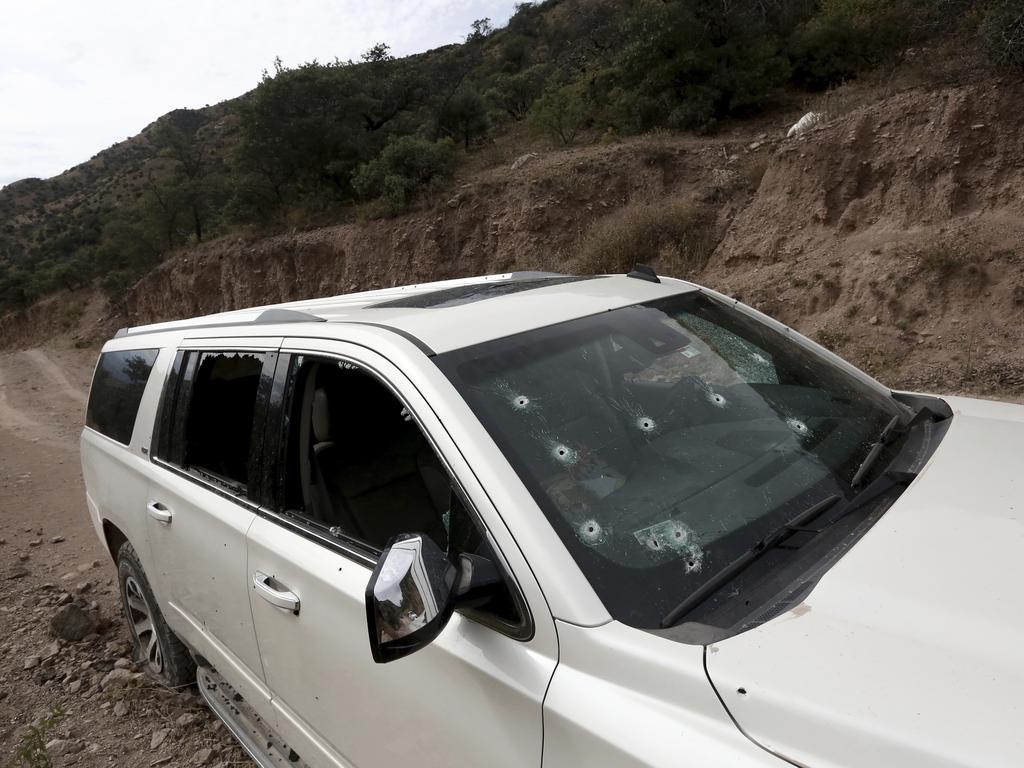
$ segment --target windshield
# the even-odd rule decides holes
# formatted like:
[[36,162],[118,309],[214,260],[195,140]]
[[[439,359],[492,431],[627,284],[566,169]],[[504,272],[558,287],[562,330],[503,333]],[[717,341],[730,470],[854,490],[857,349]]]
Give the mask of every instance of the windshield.
[[877,437],[893,417],[908,412],[883,389],[846,371],[826,356],[749,315],[701,293],[693,292],[527,332],[438,356],[438,362],[508,458],[616,620],[640,627],[657,627],[663,614],[770,531],[803,509],[834,494],[852,495],[850,482]]

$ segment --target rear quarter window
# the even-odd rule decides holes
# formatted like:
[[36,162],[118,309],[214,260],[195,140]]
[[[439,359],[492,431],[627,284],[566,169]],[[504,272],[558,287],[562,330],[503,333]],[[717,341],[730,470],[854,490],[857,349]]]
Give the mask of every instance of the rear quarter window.
[[126,445],[130,442],[135,421],[144,390],[158,353],[158,349],[143,349],[101,353],[92,382],[86,416],[86,425],[118,442]]

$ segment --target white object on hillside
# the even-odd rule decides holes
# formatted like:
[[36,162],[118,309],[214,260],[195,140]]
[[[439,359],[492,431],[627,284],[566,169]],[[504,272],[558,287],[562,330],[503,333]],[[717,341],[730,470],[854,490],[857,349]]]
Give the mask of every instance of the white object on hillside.
[[812,111],[807,113],[789,129],[786,136],[788,138],[801,135],[824,119],[825,115],[822,113]]

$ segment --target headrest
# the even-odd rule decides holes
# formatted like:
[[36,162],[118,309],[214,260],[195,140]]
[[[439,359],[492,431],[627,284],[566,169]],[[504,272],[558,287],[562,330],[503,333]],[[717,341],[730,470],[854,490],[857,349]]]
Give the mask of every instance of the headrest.
[[331,433],[330,414],[328,398],[324,389],[316,389],[314,393],[313,398],[311,418],[314,436],[316,443],[329,442],[331,439]]

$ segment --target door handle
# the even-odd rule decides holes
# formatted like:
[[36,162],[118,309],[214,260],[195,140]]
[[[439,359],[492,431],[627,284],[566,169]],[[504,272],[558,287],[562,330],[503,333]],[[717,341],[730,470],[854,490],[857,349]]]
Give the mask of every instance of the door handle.
[[147,505],[146,509],[149,516],[159,522],[168,525],[172,522],[173,512],[160,502],[154,501],[150,501]]
[[289,611],[297,615],[300,608],[300,601],[298,596],[287,588],[279,589],[271,584],[283,587],[271,576],[259,571],[255,571],[252,576],[253,585],[260,597],[275,606]]

